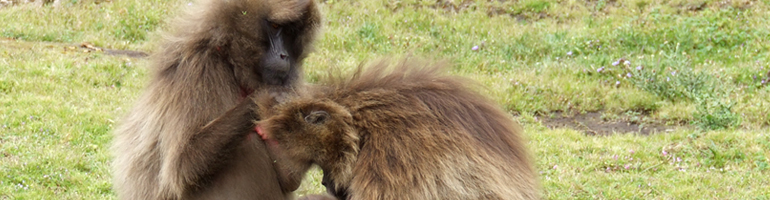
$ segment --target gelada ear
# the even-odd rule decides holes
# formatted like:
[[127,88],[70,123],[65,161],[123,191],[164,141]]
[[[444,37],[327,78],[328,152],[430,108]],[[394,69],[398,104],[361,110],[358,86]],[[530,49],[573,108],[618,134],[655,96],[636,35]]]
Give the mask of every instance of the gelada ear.
[[325,122],[329,117],[330,116],[328,112],[320,110],[321,111],[313,111],[309,114],[305,116],[304,120],[308,123],[315,124],[321,124]]

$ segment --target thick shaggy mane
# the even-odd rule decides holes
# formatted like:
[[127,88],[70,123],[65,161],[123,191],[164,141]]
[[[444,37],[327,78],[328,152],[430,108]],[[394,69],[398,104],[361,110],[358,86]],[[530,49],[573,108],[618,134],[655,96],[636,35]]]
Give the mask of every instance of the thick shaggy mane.
[[[384,59],[365,66],[359,66],[350,77],[332,76],[327,80],[321,80],[330,89],[320,97],[330,99],[347,108],[355,121],[353,125],[358,129],[362,141],[355,169],[368,170],[355,172],[350,187],[353,192],[353,198],[374,197],[396,198],[407,191],[388,190],[398,188],[402,178],[428,176],[412,187],[430,197],[442,197],[441,187],[461,188],[468,187],[467,183],[453,182],[459,180],[478,182],[482,188],[468,188],[455,190],[457,197],[496,198],[482,192],[487,191],[513,199],[532,199],[538,197],[536,177],[521,129],[497,104],[477,91],[478,83],[465,78],[448,74],[448,65],[443,62],[433,63],[425,61],[405,60],[393,61]],[[400,177],[383,182],[377,177]],[[366,194],[374,191],[385,192],[381,194]],[[442,184],[427,184],[435,180]],[[473,171],[478,175],[462,174]],[[477,166],[496,166],[486,168]]]
[[[253,127],[252,103],[244,101],[251,93],[272,88],[296,87],[301,84],[301,62],[310,50],[321,23],[320,14],[314,0],[199,0],[191,5],[183,5],[184,13],[169,21],[170,29],[165,33],[160,45],[151,58],[152,77],[143,93],[116,129],[112,149],[115,156],[113,163],[114,187],[119,199],[210,199],[227,198],[236,199],[267,198],[271,195],[284,199],[284,193],[275,181],[274,168],[262,143],[244,142],[243,139]],[[273,60],[279,59],[284,66],[276,69]],[[267,195],[262,197],[253,194]]]

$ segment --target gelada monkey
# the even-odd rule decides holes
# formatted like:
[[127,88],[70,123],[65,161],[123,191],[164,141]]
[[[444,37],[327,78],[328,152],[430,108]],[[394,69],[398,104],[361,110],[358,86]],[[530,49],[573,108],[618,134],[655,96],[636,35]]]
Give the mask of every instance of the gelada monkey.
[[310,49],[322,20],[313,0],[200,0],[183,15],[170,23],[173,27],[166,36],[165,41],[152,57],[153,75],[147,87],[114,133],[113,152],[114,188],[119,199],[133,200],[142,199],[281,199],[293,196],[289,193],[297,188],[301,180],[279,179],[262,141],[250,139],[253,132],[253,120],[260,118],[253,111],[254,101],[246,100],[253,91],[264,91],[273,88],[292,88],[301,82],[301,63]]
[[386,61],[379,62],[365,69],[359,68],[351,78],[337,78],[324,85],[327,89],[310,93],[301,93],[287,102],[276,103],[261,95],[257,99],[257,113],[266,117],[257,123],[256,130],[266,143],[268,151],[273,158],[285,164],[277,169],[280,176],[302,176],[312,164],[318,165],[324,172],[324,183],[330,193],[341,199],[539,199],[539,187],[530,156],[520,129],[510,117],[492,101],[469,88],[474,83],[462,78],[444,74],[445,65],[404,60],[393,65]]

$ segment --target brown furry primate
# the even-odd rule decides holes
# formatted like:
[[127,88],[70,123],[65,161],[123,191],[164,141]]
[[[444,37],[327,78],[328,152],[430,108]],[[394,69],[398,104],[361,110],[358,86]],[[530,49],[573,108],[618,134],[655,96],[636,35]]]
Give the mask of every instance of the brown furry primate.
[[251,137],[254,125],[252,121],[259,118],[253,111],[254,101],[246,100],[252,92],[278,88],[291,88],[300,83],[301,62],[306,56],[321,24],[320,14],[314,0],[201,0],[184,15],[171,23],[173,27],[165,42],[152,58],[153,76],[145,91],[114,133],[113,152],[114,188],[119,199],[141,200],[154,199],[281,199],[292,196],[290,192],[297,188],[301,180],[279,179],[262,141]]
[[392,68],[387,62],[381,62],[364,70],[360,69],[349,79],[338,78],[327,85],[327,90],[299,96],[279,104],[273,103],[266,97],[257,97],[257,112],[265,118],[257,123],[257,132],[267,144],[268,151],[273,158],[291,164],[276,170],[294,170],[302,173],[279,172],[279,175],[291,175],[300,176],[313,164],[317,164],[324,172],[324,182],[329,192],[342,199],[539,199],[539,188],[537,178],[532,166],[530,155],[519,127],[499,106],[467,86],[474,84],[460,77],[445,75],[443,65],[404,61]]

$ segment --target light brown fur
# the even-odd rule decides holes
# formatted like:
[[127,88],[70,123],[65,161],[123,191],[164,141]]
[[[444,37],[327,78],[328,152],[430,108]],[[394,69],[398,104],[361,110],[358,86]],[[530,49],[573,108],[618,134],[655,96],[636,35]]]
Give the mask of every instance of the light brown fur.
[[356,199],[539,199],[537,179],[520,128],[508,115],[490,100],[469,88],[473,83],[461,78],[444,74],[444,64],[433,65],[405,60],[390,68],[388,62],[380,62],[364,70],[360,69],[349,79],[339,78],[330,82],[326,91],[303,95],[274,107],[259,100],[257,112],[268,118],[258,123],[259,134],[265,139],[270,154],[275,158],[294,163],[292,167],[281,168],[277,170],[306,170],[311,164],[317,164],[324,172],[324,182],[328,190],[339,198]]
[[[307,54],[321,22],[315,3],[311,0],[202,0],[188,10],[186,14],[171,23],[174,27],[159,50],[153,56],[152,67],[154,74],[147,88],[116,130],[112,150],[115,157],[113,162],[114,186],[119,199],[280,199],[289,197],[301,180],[282,180],[281,185],[263,144],[260,140],[250,139],[249,133],[253,133],[253,120],[260,118],[252,112],[254,101],[244,100],[249,93],[274,88],[295,87],[300,81],[300,63]],[[265,69],[277,67],[261,61],[277,58],[268,56],[274,48],[269,44],[273,37],[290,41],[276,45],[288,52],[288,58],[281,57],[284,66],[276,72]],[[272,31],[279,34],[266,35],[266,31]]]

